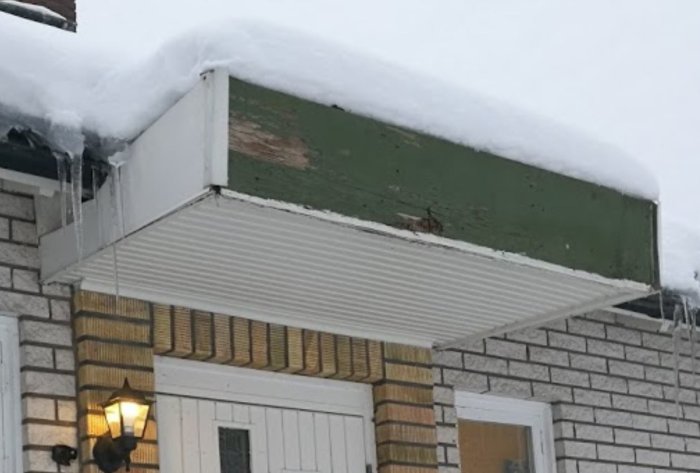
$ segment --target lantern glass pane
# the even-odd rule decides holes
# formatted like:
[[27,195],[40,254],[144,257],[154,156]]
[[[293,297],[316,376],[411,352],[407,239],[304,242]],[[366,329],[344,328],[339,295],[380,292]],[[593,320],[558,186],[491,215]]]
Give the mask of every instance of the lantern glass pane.
[[120,403],[121,405],[121,410],[124,422],[124,435],[135,436],[133,437],[140,438],[143,436],[148,416],[150,406],[148,404],[144,404],[128,401],[124,401]]
[[118,438],[122,435],[121,426],[120,406],[118,402],[108,405],[104,409],[105,415],[111,437],[114,439]]

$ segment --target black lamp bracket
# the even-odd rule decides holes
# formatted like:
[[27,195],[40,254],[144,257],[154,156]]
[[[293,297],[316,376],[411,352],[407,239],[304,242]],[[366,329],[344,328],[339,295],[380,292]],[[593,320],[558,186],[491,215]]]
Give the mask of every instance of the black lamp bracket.
[[130,453],[136,448],[137,440],[131,437],[122,437],[114,441],[108,432],[98,439],[93,449],[93,456],[99,469],[105,473],[114,473],[125,464],[126,471],[130,471],[130,463],[131,465]]

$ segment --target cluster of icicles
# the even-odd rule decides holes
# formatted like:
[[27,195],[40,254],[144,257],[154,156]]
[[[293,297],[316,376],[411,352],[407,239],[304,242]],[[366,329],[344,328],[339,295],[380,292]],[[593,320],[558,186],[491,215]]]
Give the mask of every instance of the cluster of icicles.
[[[62,228],[66,226],[68,222],[69,208],[68,201],[70,201],[70,208],[75,235],[77,259],[81,262],[84,255],[84,243],[82,206],[83,184],[83,160],[82,153],[53,153],[57,163],[57,172],[59,184],[59,190],[61,221]],[[120,298],[118,259],[118,245],[125,235],[125,228],[123,214],[123,204],[121,180],[121,163],[115,164],[110,162],[110,171],[109,175],[111,219],[117,237],[112,245],[114,283],[117,306]],[[92,168],[92,194],[95,201],[97,228],[97,241],[101,244],[103,240],[102,233],[98,184],[99,180],[98,172]]]

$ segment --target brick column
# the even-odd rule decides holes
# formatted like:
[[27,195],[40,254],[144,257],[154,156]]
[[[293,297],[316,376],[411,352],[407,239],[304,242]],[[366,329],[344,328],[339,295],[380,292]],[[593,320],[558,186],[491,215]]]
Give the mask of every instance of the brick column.
[[[23,467],[26,472],[54,473],[60,471],[50,457],[51,446],[61,443],[71,446],[77,446],[74,362],[70,321],[70,288],[58,285],[45,286],[39,285],[39,261],[33,197],[22,189],[0,181],[0,272],[0,310],[19,319],[22,411]],[[64,466],[63,472],[76,471]]]
[[426,349],[387,343],[384,347],[385,379],[374,386],[375,418],[378,464],[380,473],[437,473],[436,429],[433,405],[433,386],[431,353],[430,349]]
[[[78,366],[77,380],[79,405],[78,420],[80,443],[81,473],[98,473],[92,454],[92,450],[97,439],[108,431],[101,404],[107,400],[112,392],[122,386],[124,379],[128,377],[131,387],[152,398],[154,394],[155,385],[153,367],[154,356],[152,344],[150,303],[120,297],[117,309],[114,296],[79,291],[74,298],[74,326]],[[131,456],[133,473],[153,473],[158,471],[157,428],[152,417],[143,439]]]

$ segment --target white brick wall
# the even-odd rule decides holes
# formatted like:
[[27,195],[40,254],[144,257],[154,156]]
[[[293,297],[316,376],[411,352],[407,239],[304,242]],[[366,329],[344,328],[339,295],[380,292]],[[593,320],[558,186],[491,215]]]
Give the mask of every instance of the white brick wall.
[[550,402],[553,411],[558,473],[676,473],[700,471],[700,380],[692,377],[690,360],[686,342],[681,365],[680,411],[676,410],[673,371],[673,345],[670,335],[658,333],[659,323],[601,311],[582,317],[550,323],[540,328],[524,330],[476,343],[461,349],[434,353],[435,409],[439,430],[438,456],[442,473],[459,472],[459,457],[454,439],[458,437],[454,405],[454,389]]
[[33,197],[2,184],[0,188],[0,310],[17,315],[19,319],[22,407],[22,433],[24,445],[24,471],[34,473],[77,472],[77,465],[60,470],[50,459],[50,447],[61,442],[77,448],[77,434],[73,343],[70,322],[70,289],[63,286],[40,286],[39,281],[39,262]]

